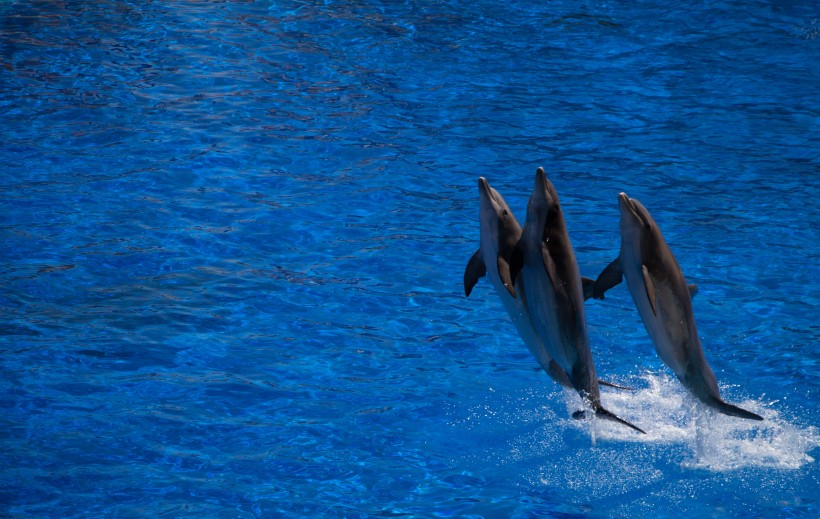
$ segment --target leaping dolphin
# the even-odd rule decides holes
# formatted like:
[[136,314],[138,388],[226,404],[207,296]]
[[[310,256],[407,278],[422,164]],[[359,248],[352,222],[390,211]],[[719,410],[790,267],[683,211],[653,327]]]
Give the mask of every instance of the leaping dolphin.
[[696,289],[694,285],[688,286],[678,263],[666,242],[657,224],[648,211],[638,200],[630,198],[623,192],[618,195],[620,214],[621,254],[603,270],[596,281],[594,288],[594,297],[602,299],[605,292],[622,281],[626,275],[627,286],[649,335],[659,356],[666,365],[671,368],[683,385],[700,401],[724,414],[748,419],[763,420],[761,416],[723,401],[720,396],[716,378],[705,357],[696,327],[691,301],[691,297]]
[[516,280],[518,289],[526,292],[526,302],[536,334],[543,340],[549,354],[568,375],[573,388],[588,402],[598,417],[618,422],[644,434],[641,429],[605,409],[601,404],[598,382],[590,348],[585,318],[584,289],[573,249],[567,231],[557,192],[541,167],[536,173],[534,190],[529,200],[524,230],[511,259],[511,279]]
[[[497,293],[526,346],[541,367],[559,384],[568,388],[573,387],[565,371],[550,356],[543,342],[534,330],[529,312],[526,306],[526,293],[521,283],[516,283],[519,287],[517,291],[510,275],[509,261],[522,233],[522,228],[503,197],[481,176],[478,181],[480,197],[480,247],[469,260],[464,273],[464,291],[468,298],[477,281],[488,272],[493,285]],[[591,297],[594,281],[584,277],[586,291],[585,298]],[[622,386],[599,380],[599,384],[620,389],[631,389]]]
[[549,355],[545,346],[533,329],[529,313],[524,303],[525,294],[521,284],[516,292],[510,270],[509,261],[522,233],[522,228],[502,196],[490,186],[486,179],[481,177],[478,182],[480,197],[480,246],[470,259],[464,273],[464,285],[465,295],[469,296],[473,288],[480,278],[488,273],[496,292],[501,299],[510,317],[530,352],[534,355],[539,365],[558,383],[566,387],[572,387],[566,373]]

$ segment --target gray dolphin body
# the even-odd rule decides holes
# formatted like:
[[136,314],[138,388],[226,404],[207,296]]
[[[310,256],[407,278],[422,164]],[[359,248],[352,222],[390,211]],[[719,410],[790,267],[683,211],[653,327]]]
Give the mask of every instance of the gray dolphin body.
[[525,227],[512,258],[512,279],[518,278],[516,286],[526,291],[526,302],[536,334],[541,337],[549,354],[568,375],[573,388],[589,403],[597,416],[624,424],[640,432],[644,431],[605,409],[601,404],[598,382],[590,348],[585,318],[584,298],[584,288],[556,190],[547,178],[543,169],[537,168],[534,190],[529,200]]
[[673,371],[684,386],[700,401],[724,414],[748,419],[763,420],[760,416],[723,401],[720,396],[716,378],[705,357],[696,326],[691,301],[695,289],[694,285],[688,286],[677,261],[667,244],[657,224],[648,211],[638,200],[629,198],[624,192],[618,195],[620,214],[621,247],[619,256],[602,271],[595,283],[594,298],[603,299],[604,292],[620,283],[625,275],[628,288],[648,333],[660,358]]
[[522,339],[541,367],[558,383],[567,387],[572,387],[566,373],[549,355],[545,346],[533,328],[530,315],[524,303],[526,295],[520,284],[517,293],[510,272],[509,261],[522,233],[521,227],[503,197],[482,177],[478,181],[480,196],[480,246],[470,259],[464,273],[464,285],[465,293],[468,297],[479,279],[488,273],[494,287]]

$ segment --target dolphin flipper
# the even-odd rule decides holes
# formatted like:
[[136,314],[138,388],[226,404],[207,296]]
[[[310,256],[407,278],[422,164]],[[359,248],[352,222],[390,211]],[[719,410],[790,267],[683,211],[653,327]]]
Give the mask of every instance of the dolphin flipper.
[[593,280],[587,277],[582,276],[581,279],[584,298],[585,301],[593,297],[595,284],[595,280]]
[[473,255],[470,259],[466,267],[464,274],[464,286],[465,294],[468,298],[479,278],[483,277],[486,273],[486,268],[482,256],[480,248]]
[[620,260],[620,256],[609,264],[599,275],[594,284],[593,297],[596,299],[604,299],[604,293],[613,287],[621,283],[623,279],[623,273]]
[[555,263],[550,255],[549,250],[545,243],[541,243],[542,261],[553,290],[557,292],[562,292],[563,285],[560,281],[559,275],[556,271],[556,267]]
[[523,268],[524,258],[521,242],[519,241],[513,249],[508,260],[510,276],[514,284],[518,279],[519,274]]
[[643,434],[646,434],[646,432],[634,425],[602,407],[598,407],[595,411],[596,417],[602,418],[619,423],[627,426]]
[[513,298],[517,297],[515,292],[513,278],[511,276],[510,264],[500,255],[498,255],[497,262],[498,273],[503,284],[509,293]]
[[642,265],[642,271],[644,283],[645,292],[650,304],[653,314],[657,316],[656,301],[656,290],[655,285],[647,269],[646,265]]

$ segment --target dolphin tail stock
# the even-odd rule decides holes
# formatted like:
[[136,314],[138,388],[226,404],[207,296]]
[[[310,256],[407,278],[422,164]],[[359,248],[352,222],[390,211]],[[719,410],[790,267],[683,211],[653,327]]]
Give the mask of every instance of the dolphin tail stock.
[[716,399],[708,403],[708,405],[714,408],[718,411],[724,414],[741,418],[762,421],[764,420],[764,418],[754,413],[743,409],[737,406],[728,403],[720,399]]
[[548,364],[546,368],[542,368],[550,375],[550,377],[562,386],[570,389],[573,387],[571,382],[565,371],[558,364],[554,359],[551,359]]
[[646,434],[646,432],[638,427],[612,413],[601,406],[594,410],[597,417],[605,419],[619,423],[627,426],[643,434]]

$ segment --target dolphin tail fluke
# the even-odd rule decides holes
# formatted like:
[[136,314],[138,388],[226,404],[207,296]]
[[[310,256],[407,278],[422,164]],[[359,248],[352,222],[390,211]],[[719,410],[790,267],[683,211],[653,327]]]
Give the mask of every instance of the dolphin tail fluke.
[[597,417],[620,423],[629,427],[643,434],[646,434],[646,432],[634,425],[602,407],[598,407],[595,411]]
[[619,385],[602,380],[598,380],[598,384],[604,386],[622,390],[633,391],[635,391],[635,389],[631,387]]
[[720,412],[727,415],[748,419],[761,421],[765,420],[761,416],[721,400],[716,400],[710,403],[710,405]]

